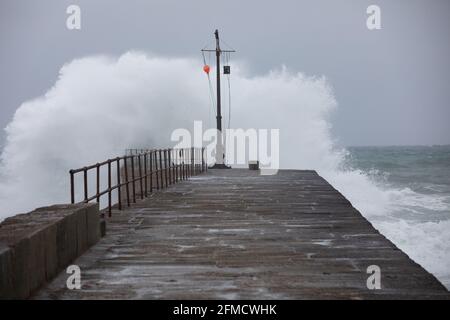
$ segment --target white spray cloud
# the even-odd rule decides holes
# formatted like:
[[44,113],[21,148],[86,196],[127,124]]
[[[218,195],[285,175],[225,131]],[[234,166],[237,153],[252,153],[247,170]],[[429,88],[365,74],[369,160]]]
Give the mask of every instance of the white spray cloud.
[[[69,169],[76,168],[122,154],[126,148],[164,147],[170,145],[170,133],[177,128],[192,128],[193,120],[202,120],[207,124],[214,124],[206,80],[198,61],[186,59],[171,59],[130,52],[116,58],[100,56],[77,59],[64,66],[55,85],[43,96],[23,104],[18,108],[13,119],[6,129],[7,141],[1,156],[0,175],[0,219],[44,205],[69,202]],[[450,277],[441,265],[449,265],[449,240],[445,244],[426,238],[428,234],[436,235],[431,224],[424,225],[425,230],[420,238],[409,237],[407,230],[421,229],[420,225],[413,226],[388,220],[393,202],[409,195],[399,190],[382,188],[361,171],[342,169],[347,151],[335,149],[328,119],[331,112],[338,107],[331,88],[324,77],[308,77],[300,73],[290,73],[285,66],[262,76],[248,78],[239,66],[233,66],[232,84],[233,94],[232,128],[251,128],[280,129],[280,163],[282,168],[315,169],[347,197],[365,216],[374,221],[376,226],[421,263],[447,281]],[[442,224],[436,226],[436,230],[442,230]]]
[[[140,53],[127,53],[116,59],[101,56],[78,59],[62,67],[57,83],[43,96],[20,105],[7,129],[7,142],[2,154],[0,196],[6,205],[1,208],[1,218],[42,205],[68,201],[68,170],[89,164],[122,154],[126,148],[169,146],[170,132],[179,127],[191,128],[194,120],[202,120],[213,125],[211,108],[205,76],[198,61],[186,59],[169,59],[150,56]],[[336,106],[331,90],[324,78],[306,77],[301,74],[290,74],[285,67],[260,77],[249,78],[242,74],[237,66],[233,72],[233,127],[252,128],[281,128],[282,167],[311,168],[320,167],[332,169],[339,156],[331,152],[332,146],[326,117]],[[295,157],[301,151],[302,157]]]

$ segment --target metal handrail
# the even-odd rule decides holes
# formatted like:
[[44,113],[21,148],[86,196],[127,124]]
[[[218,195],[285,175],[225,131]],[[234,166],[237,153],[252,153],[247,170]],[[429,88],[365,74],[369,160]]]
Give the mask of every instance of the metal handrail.
[[[136,183],[138,183],[140,192],[141,199],[143,199],[153,192],[155,186],[157,190],[165,188],[174,183],[186,180],[193,175],[201,173],[207,170],[207,163],[206,159],[205,148],[191,148],[163,149],[131,149],[127,150],[128,155],[123,156],[110,159],[91,165],[69,171],[70,177],[70,187],[71,203],[75,204],[75,176],[79,173],[83,172],[83,192],[84,198],[80,203],[86,203],[95,200],[99,203],[102,196],[108,195],[108,215],[111,216],[113,204],[112,203],[112,191],[117,190],[118,201],[117,206],[120,211],[123,207],[122,202],[122,188],[125,187],[125,199],[128,207],[132,202],[136,204]],[[88,171],[96,169],[96,193],[89,196],[88,183]],[[107,166],[108,186],[105,190],[100,190],[100,171],[103,166]],[[116,184],[112,186],[112,167],[115,163],[116,171]],[[122,173],[124,180],[122,182]]]

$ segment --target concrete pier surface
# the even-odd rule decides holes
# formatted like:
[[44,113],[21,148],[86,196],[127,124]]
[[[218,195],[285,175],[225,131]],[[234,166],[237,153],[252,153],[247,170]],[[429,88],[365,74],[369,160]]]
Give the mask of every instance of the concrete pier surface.
[[[432,299],[449,299],[449,293],[437,279],[412,260],[382,235],[337,191],[314,171],[284,170],[273,176],[261,176],[258,171],[233,169],[229,170],[212,170],[158,192],[122,211],[115,209],[107,223],[107,235],[73,263],[81,266],[81,290],[66,289],[67,274],[63,272],[35,295],[35,299]],[[367,268],[375,264],[381,268],[381,290],[368,290],[366,282],[368,277]]]

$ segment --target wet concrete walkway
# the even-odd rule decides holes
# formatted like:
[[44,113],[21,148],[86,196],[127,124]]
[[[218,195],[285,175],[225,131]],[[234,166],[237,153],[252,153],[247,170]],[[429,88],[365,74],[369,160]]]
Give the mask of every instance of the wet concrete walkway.
[[[233,169],[229,170],[212,170],[161,191],[123,211],[113,210],[113,217],[107,221],[107,235],[95,246],[74,262],[82,268],[82,290],[69,290],[65,287],[68,274],[62,273],[34,297],[38,299],[314,299],[431,298],[449,298],[448,292],[437,280],[384,237],[338,192],[314,171],[283,170],[274,176],[261,176],[255,171]],[[367,269],[371,264],[381,267],[381,290],[369,290],[366,285]]]

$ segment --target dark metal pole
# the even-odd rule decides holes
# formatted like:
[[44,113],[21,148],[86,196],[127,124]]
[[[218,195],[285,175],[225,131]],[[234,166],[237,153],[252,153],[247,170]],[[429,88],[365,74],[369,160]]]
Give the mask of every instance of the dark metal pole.
[[220,58],[221,50],[220,52],[219,33],[217,29],[216,29],[214,35],[215,33],[216,43],[216,70],[217,92],[217,114],[216,118],[217,122],[217,130],[221,132],[222,130],[222,126],[221,105],[221,97],[220,76]]
[[216,50],[215,48],[216,56],[216,78],[217,84],[216,82],[217,98],[217,114],[216,118],[217,124],[216,123],[218,134],[216,146],[216,164],[211,168],[220,169],[227,169],[231,167],[225,165],[224,147],[223,143],[222,128],[221,102],[221,96],[220,75],[221,71],[220,66],[220,56],[222,52],[234,52],[234,50],[228,50],[222,51],[220,47],[219,32],[217,29],[214,31],[216,42]]

